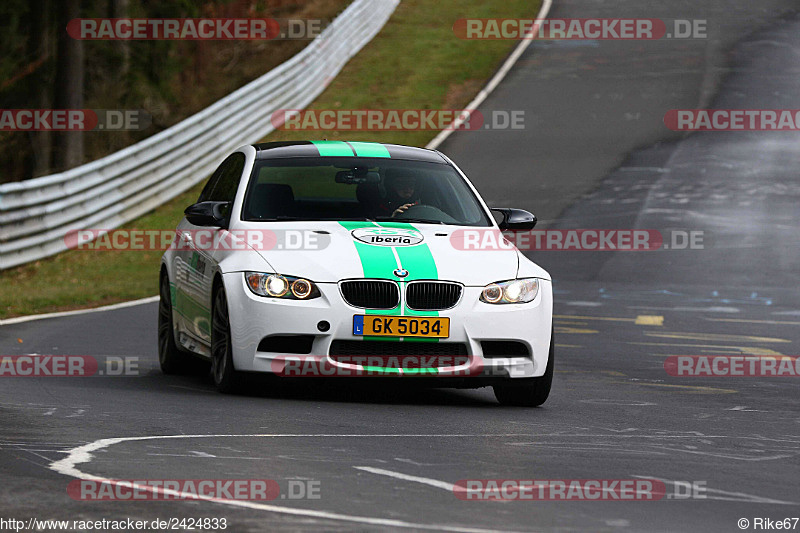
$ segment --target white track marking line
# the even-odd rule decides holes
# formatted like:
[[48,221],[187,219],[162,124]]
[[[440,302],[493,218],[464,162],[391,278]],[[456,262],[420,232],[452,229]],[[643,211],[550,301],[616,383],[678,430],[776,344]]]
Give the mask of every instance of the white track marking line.
[[390,477],[407,481],[411,481],[428,485],[434,487],[446,490],[452,493],[455,489],[455,485],[450,483],[429,478],[414,476],[388,470],[366,466],[354,466],[353,468],[371,473]]
[[90,453],[113,445],[125,442],[168,439],[203,438],[245,438],[249,437],[260,438],[329,438],[333,437],[348,438],[431,438],[496,437],[530,436],[527,434],[511,433],[509,434],[225,434],[163,435],[111,438],[97,440],[68,450],[70,456],[50,465],[51,469],[63,474],[78,477],[83,473],[76,469],[74,465],[90,462],[94,456]]
[[119,303],[100,307],[44,314],[17,317],[0,320],[0,326],[8,325],[38,320],[52,318],[64,317],[91,313],[108,311],[146,304],[157,302],[160,296],[153,296],[147,298]]
[[[521,41],[494,76],[478,94],[464,109],[468,111],[476,110],[480,104],[484,101],[506,76],[510,70],[535,38],[539,31],[540,25],[535,23],[530,32],[523,37]],[[461,117],[457,117],[449,126],[443,130],[432,140],[426,146],[427,149],[437,149],[464,121]],[[541,8],[535,19],[540,20],[546,18],[554,0],[543,0]]]
[[[354,438],[433,438],[496,437],[521,436],[521,434],[473,434],[469,435],[461,434],[328,434],[213,434],[211,435],[165,435],[112,438],[102,439],[68,450],[65,458],[48,464],[48,468],[61,474],[81,479],[114,485],[119,481],[86,473],[78,469],[77,465],[90,462],[93,458],[92,453],[125,442],[167,439],[206,438],[244,438],[248,437],[265,438],[318,438],[323,437]],[[468,533],[488,533],[503,530],[494,530],[437,524],[422,524],[393,519],[387,519],[334,513],[325,511],[305,510],[241,500],[223,500],[146,485],[130,483],[125,486],[131,486],[139,490],[171,496],[177,499],[194,500],[203,500],[226,505],[291,515],[392,527]]]

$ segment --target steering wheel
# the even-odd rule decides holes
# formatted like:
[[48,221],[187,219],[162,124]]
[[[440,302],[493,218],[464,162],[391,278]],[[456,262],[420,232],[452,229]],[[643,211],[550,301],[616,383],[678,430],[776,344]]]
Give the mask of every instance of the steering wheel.
[[396,219],[401,220],[405,218],[422,219],[426,219],[438,222],[451,223],[456,224],[458,221],[440,209],[431,205],[421,204],[417,204],[411,206],[403,212],[395,216]]

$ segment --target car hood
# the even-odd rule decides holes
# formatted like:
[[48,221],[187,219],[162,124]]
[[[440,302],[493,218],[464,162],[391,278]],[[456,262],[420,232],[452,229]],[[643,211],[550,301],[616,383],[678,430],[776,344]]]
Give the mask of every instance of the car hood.
[[[287,275],[306,277],[317,282],[337,282],[342,279],[355,278],[380,278],[398,280],[433,279],[457,281],[468,286],[483,286],[491,282],[516,278],[519,267],[519,257],[516,248],[496,249],[488,251],[459,249],[456,238],[464,227],[426,224],[351,222],[298,222],[242,223],[243,229],[261,231],[270,235],[258,252],[267,262],[271,270]],[[542,269],[542,277],[550,277]]]

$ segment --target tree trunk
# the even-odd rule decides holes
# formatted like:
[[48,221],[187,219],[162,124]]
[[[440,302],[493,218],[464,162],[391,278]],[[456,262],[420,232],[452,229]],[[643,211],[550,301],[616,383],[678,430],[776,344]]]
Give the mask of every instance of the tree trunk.
[[[121,40],[116,43],[121,56],[121,63],[119,71],[120,78],[124,79],[127,77],[130,67],[130,41],[125,40]],[[129,18],[129,0],[110,0],[110,10],[112,18]]]
[[[30,4],[31,8],[32,30],[29,39],[29,55],[37,60],[51,56],[52,17],[51,12],[53,6],[50,0],[32,0]],[[50,172],[52,155],[52,133],[47,131],[30,132],[30,139],[33,155],[32,177],[36,177],[46,175]],[[53,107],[51,90],[52,84],[52,78],[46,62],[38,67],[31,80],[34,93],[35,106],[42,109]]]
[[[67,23],[72,19],[80,17],[80,0],[58,0],[58,21],[56,26],[57,36],[57,58],[54,107],[58,109],[83,109],[84,61],[83,41],[71,38],[66,31]],[[55,134],[54,151],[54,169],[61,171],[80,165],[84,158],[84,132],[59,132]]]

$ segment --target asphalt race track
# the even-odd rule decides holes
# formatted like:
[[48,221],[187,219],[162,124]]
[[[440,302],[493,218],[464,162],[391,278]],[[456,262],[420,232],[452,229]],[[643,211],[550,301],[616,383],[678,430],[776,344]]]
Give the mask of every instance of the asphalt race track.
[[[102,312],[0,326],[0,354],[86,354],[100,358],[138,358],[139,377],[3,378],[0,390],[0,516],[21,519],[227,518],[228,531],[366,530],[533,531],[740,531],[738,519],[777,518],[800,517],[800,394],[796,377],[672,377],[664,369],[669,355],[800,355],[800,236],[799,134],[782,132],[676,134],[661,122],[666,111],[679,108],[800,109],[800,12],[794,0],[675,2],[556,0],[549,17],[635,17],[708,20],[708,40],[537,42],[531,45],[500,87],[485,101],[481,111],[525,109],[525,130],[457,132],[440,148],[464,168],[490,204],[531,209],[547,228],[652,229],[662,233],[703,231],[703,248],[643,252],[531,251],[529,256],[553,274],[555,291],[556,371],[552,396],[541,409],[500,408],[490,390],[411,390],[382,382],[351,386],[256,380],[244,396],[218,395],[200,368],[194,375],[167,378],[157,369],[155,303]],[[269,502],[83,502],[68,496],[67,483],[85,474],[114,479],[273,479],[286,497],[291,485],[317,489],[319,498],[279,498]],[[463,501],[454,496],[453,484],[462,479],[660,479],[668,491],[660,501]],[[699,497],[684,497],[694,483]]]

